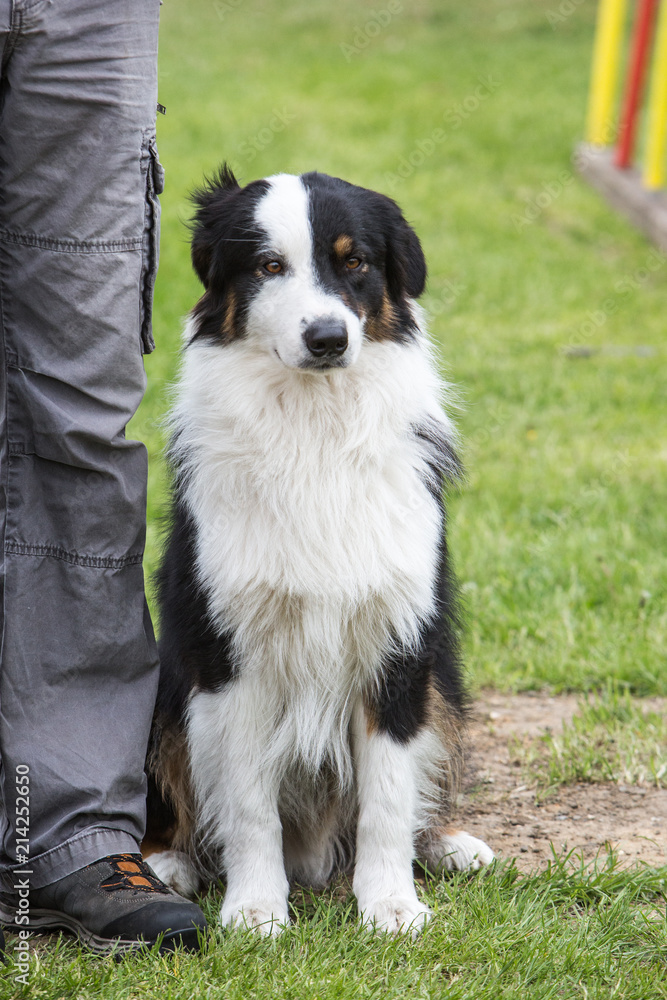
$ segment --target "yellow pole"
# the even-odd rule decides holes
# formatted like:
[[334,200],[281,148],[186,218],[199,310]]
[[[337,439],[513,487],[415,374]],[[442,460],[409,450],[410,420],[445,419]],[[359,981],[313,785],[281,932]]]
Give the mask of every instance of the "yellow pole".
[[644,184],[649,189],[656,189],[664,186],[666,170],[667,132],[667,0],[661,0],[658,26],[654,52],[648,111],[646,161],[644,175]]
[[591,144],[602,146],[610,145],[615,135],[616,129],[613,117],[627,0],[599,0],[592,67],[587,126],[587,139]]

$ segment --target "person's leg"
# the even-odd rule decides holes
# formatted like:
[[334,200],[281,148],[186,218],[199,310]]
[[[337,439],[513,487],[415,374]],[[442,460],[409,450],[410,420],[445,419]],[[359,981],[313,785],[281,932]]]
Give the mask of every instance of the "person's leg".
[[67,928],[96,950],[132,948],[162,939],[162,950],[181,944],[196,948],[205,920],[200,910],[162,885],[137,854],[145,823],[144,760],[157,683],[157,656],[143,589],[142,560],[145,531],[146,451],[125,437],[125,428],[144,392],[143,350],[151,349],[150,310],[157,258],[160,169],[155,149],[156,57],[159,0],[67,0],[12,0],[0,82],[0,545],[2,568],[0,676],[0,920],[19,930],[28,915],[31,929]]
[[[157,682],[157,656],[143,589],[142,560],[145,529],[146,454],[143,445],[125,439],[125,428],[145,389],[141,350],[151,346],[149,309],[157,257],[159,167],[155,154],[156,60],[159,0],[70,0],[65,4],[42,0],[1,0],[12,16],[4,51],[0,121],[0,328],[2,335],[0,493],[3,551],[2,645],[0,654],[1,870],[7,888],[29,842],[32,891],[48,885],[109,854],[138,851],[145,820],[144,759]],[[29,777],[29,812],[17,816],[16,776]]]

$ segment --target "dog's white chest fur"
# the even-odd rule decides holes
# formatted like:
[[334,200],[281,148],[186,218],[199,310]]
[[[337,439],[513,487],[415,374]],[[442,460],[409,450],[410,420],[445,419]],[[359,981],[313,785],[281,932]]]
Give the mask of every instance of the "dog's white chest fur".
[[[408,345],[366,344],[354,367],[324,375],[279,368],[246,342],[221,350],[195,342],[188,350],[175,417],[177,456],[186,473],[188,506],[197,526],[197,562],[199,575],[220,628],[230,630],[245,671],[257,671],[272,688],[289,686],[292,738],[302,744],[316,721],[324,728],[307,758],[318,757],[351,694],[373,678],[390,641],[412,646],[420,627],[433,611],[433,586],[441,525],[439,509],[425,485],[425,457],[413,431],[426,417],[448,427],[438,401],[439,384],[423,341]],[[319,720],[311,718],[316,703]],[[302,693],[302,713],[296,702]]]

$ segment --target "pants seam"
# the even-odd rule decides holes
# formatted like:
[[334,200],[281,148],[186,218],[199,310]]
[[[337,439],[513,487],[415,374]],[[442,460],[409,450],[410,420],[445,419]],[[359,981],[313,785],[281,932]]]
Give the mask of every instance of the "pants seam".
[[0,242],[11,244],[15,244],[49,250],[56,252],[80,254],[115,253],[142,250],[143,237],[120,240],[99,240],[81,241],[53,238],[31,233],[21,233],[8,230],[0,230]]
[[23,21],[23,9],[14,1],[12,4],[12,9],[9,33],[5,43],[2,60],[1,75],[5,77],[7,65],[16,45],[16,43],[20,35]]
[[[9,463],[8,459],[9,445],[9,437],[8,433],[9,417],[8,369],[5,363],[4,369],[0,374],[0,379],[4,380],[4,386],[0,386],[4,397],[2,419],[4,440],[0,442],[0,457],[5,445],[7,449],[7,460],[0,464],[0,470],[4,494],[2,508],[0,512],[0,544],[2,548],[2,561],[1,600],[2,606],[0,610],[0,665],[4,660],[4,651],[6,608],[6,598],[4,553],[7,536],[7,528],[9,517]],[[6,342],[6,318],[4,256],[0,253],[0,342],[4,352]],[[0,795],[0,812],[2,809],[2,795]]]
[[120,569],[126,566],[142,564],[143,552],[131,553],[121,557],[106,557],[83,554],[69,551],[57,546],[46,544],[21,543],[10,541],[6,541],[4,550],[6,554],[37,557],[51,557],[75,565],[92,568],[101,568]]

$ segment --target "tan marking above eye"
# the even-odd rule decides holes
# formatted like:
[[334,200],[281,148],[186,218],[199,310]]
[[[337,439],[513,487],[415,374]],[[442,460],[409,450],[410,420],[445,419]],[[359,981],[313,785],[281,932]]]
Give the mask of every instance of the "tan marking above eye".
[[272,260],[264,264],[265,270],[272,274],[277,274],[283,272],[283,266],[281,262],[276,260]]
[[354,244],[352,238],[346,234],[340,234],[334,242],[333,249],[337,255],[342,258],[349,256],[352,252]]

